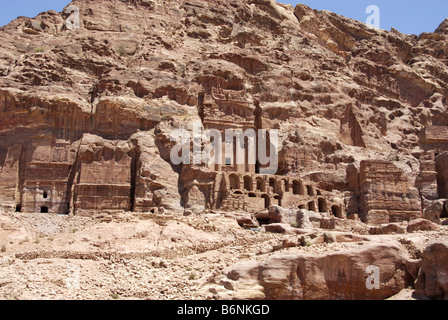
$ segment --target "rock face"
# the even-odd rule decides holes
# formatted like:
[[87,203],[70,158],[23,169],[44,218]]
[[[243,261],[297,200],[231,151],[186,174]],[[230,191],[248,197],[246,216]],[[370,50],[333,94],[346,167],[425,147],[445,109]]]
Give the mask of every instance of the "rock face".
[[410,233],[418,231],[429,231],[438,230],[439,226],[436,224],[428,220],[424,219],[417,219],[410,222],[407,228],[407,232],[411,232]]
[[448,300],[448,248],[447,244],[441,243],[435,243],[426,248],[423,253],[422,265],[415,284],[416,292],[418,294],[422,294],[432,299],[443,299]]
[[388,234],[403,234],[407,232],[407,228],[397,223],[389,223],[391,224],[387,224],[376,226],[374,226],[369,229],[369,233],[373,235]]
[[294,224],[298,228],[313,229],[314,227],[310,220],[310,214],[314,216],[311,212],[302,209],[298,210],[284,209],[278,206],[273,206],[266,210],[255,214],[255,218],[262,224],[273,224],[277,223],[290,224]]
[[[227,280],[220,279],[221,282],[231,282],[233,290],[230,294],[236,299],[301,300],[343,300],[384,299],[396,294],[412,282],[412,278],[406,265],[407,261],[406,253],[399,243],[387,243],[389,244],[372,245],[362,249],[353,248],[348,250],[319,256],[282,253],[277,254],[262,262],[245,263],[237,264],[225,272]],[[373,273],[372,269],[379,271],[376,284],[373,277],[369,278]]]
[[[448,82],[446,21],[434,32],[417,36],[372,29],[361,23],[326,11],[318,12],[303,5],[294,7],[270,1],[239,0],[209,1],[163,1],[77,0],[70,3],[79,9],[80,29],[67,28],[68,13],[45,12],[33,18],[20,17],[1,29],[0,76],[0,203],[4,207],[21,212],[88,214],[99,211],[198,213],[208,210],[235,211],[257,213],[275,205],[292,210],[303,209],[342,218],[358,214],[362,221],[373,225],[421,218],[424,209],[440,197],[446,198],[446,162],[448,117],[446,101]],[[234,155],[200,164],[177,163],[169,156],[176,143],[169,138],[174,130],[183,129],[191,135],[197,123],[200,129],[213,129],[222,134],[229,129],[266,130],[265,143],[278,159],[271,159],[279,167],[276,173],[264,174],[267,164],[258,156],[255,162],[249,161],[254,151],[249,140],[234,145]],[[210,142],[198,141],[200,149],[208,149]],[[273,130],[278,130],[278,151],[275,146]],[[235,161],[236,153],[244,156],[243,164]]]

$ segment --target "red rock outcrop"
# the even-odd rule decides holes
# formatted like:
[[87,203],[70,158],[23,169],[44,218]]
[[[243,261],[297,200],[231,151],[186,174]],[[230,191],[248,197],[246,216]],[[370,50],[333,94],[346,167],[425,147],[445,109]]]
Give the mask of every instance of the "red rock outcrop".
[[352,210],[359,213],[360,218],[365,222],[371,224],[383,224],[391,222],[407,221],[421,217],[421,202],[417,188],[412,187],[408,179],[403,172],[393,163],[387,161],[371,160],[366,160],[361,162],[359,173],[355,172],[356,178],[350,178],[350,171],[348,171],[348,179],[353,179],[351,188],[354,190],[348,201],[351,202]]
[[[367,300],[385,299],[399,292],[408,285],[412,283],[412,277],[408,270],[407,264],[408,258],[400,244],[393,242],[383,244],[371,245],[363,249],[353,248],[339,252],[322,255],[306,255],[291,253],[279,253],[261,262],[246,262],[237,264],[225,271],[225,279],[219,278],[220,283],[231,283],[230,289],[224,296],[236,299],[299,300]],[[374,272],[367,268],[372,265],[376,266],[379,273],[376,278],[377,284],[370,277]]]
[[[21,17],[0,29],[2,40],[0,55],[0,201],[3,206],[22,212],[83,213],[106,210],[153,212],[169,210],[180,214],[213,210],[259,212],[275,204],[292,210],[305,209],[333,215],[339,218],[354,214],[373,224],[408,220],[421,217],[424,209],[446,194],[445,167],[442,152],[447,151],[446,129],[448,125],[447,101],[448,85],[446,21],[434,32],[416,36],[368,28],[365,24],[325,11],[317,12],[303,5],[294,7],[270,1],[234,0],[212,1],[166,1],[76,0],[71,3],[80,9],[80,29],[67,29],[66,20],[70,14],[47,11],[33,18]],[[196,121],[205,129],[215,129],[222,133],[227,129],[279,130],[278,172],[271,175],[262,174],[261,162],[238,164],[226,157],[223,162],[198,165],[174,164],[169,157],[173,146],[169,133],[182,127],[190,133]],[[245,141],[239,150],[247,156],[249,148]]]
[[416,293],[424,295],[432,299],[448,299],[448,246],[443,243],[435,243],[426,248],[423,252],[422,265],[415,284]]
[[443,153],[445,154],[440,155],[436,158],[437,170],[437,180],[439,193],[439,197],[444,199],[448,198],[448,153]]

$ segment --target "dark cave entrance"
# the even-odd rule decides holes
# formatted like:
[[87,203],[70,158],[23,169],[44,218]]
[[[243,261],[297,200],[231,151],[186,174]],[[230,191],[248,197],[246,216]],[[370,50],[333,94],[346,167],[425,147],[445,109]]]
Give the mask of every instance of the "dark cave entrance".
[[445,205],[442,211],[440,218],[448,218],[448,213],[447,206]]

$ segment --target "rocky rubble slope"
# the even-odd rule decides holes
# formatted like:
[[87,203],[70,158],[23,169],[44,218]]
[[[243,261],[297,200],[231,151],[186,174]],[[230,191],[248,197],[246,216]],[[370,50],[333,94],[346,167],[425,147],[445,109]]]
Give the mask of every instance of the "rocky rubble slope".
[[[385,299],[410,289],[413,297],[446,298],[446,257],[448,204],[448,31],[448,19],[433,33],[407,35],[399,32],[371,29],[364,24],[326,11],[319,12],[301,4],[294,8],[271,0],[170,0],[75,0],[71,4],[80,10],[80,29],[68,29],[66,22],[72,13],[49,11],[32,18],[20,17],[1,29],[0,72],[0,199],[1,247],[0,298],[35,298],[266,299]],[[278,169],[275,175],[260,175],[260,165],[176,164],[169,155],[175,143],[169,138],[173,130],[183,128],[190,133],[198,122],[201,128],[224,130],[229,128],[279,130]],[[366,269],[377,261],[380,272],[380,289],[366,290]],[[81,291],[66,283],[78,273]]]
[[[0,224],[0,299],[7,299],[180,299],[184,300],[211,299],[411,299],[443,299],[447,292],[445,284],[448,230],[445,225],[435,230],[417,230],[411,233],[397,232],[369,235],[369,226],[359,223],[358,229],[350,227],[300,229],[294,227],[295,233],[268,232],[261,230],[245,230],[239,226],[234,216],[225,213],[208,215],[201,217],[180,217],[165,215],[147,215],[127,213],[92,217],[35,215],[3,212]],[[367,287],[370,273],[367,269],[371,264],[379,269],[378,287]]]

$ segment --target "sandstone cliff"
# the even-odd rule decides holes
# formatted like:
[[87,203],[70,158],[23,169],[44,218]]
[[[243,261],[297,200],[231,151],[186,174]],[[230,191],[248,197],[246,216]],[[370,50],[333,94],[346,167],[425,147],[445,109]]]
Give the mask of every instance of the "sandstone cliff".
[[[363,24],[326,11],[318,12],[300,4],[295,8],[268,0],[226,0],[218,1],[104,0],[98,1],[76,0],[71,3],[80,9],[80,29],[67,29],[65,22],[70,14],[49,11],[32,18],[20,17],[1,29],[0,74],[0,204],[16,211],[85,214],[104,210],[119,211],[192,213],[213,210],[258,212],[272,205],[326,212],[342,217],[358,215],[364,222],[378,224],[419,218],[435,200],[446,197],[446,153],[448,149],[448,58],[446,21],[433,33],[410,35],[368,28]],[[199,166],[175,165],[170,160],[170,131],[183,127],[190,131],[195,120],[204,127],[222,130],[230,128],[279,130],[279,169],[275,176],[260,175],[259,166]]]

